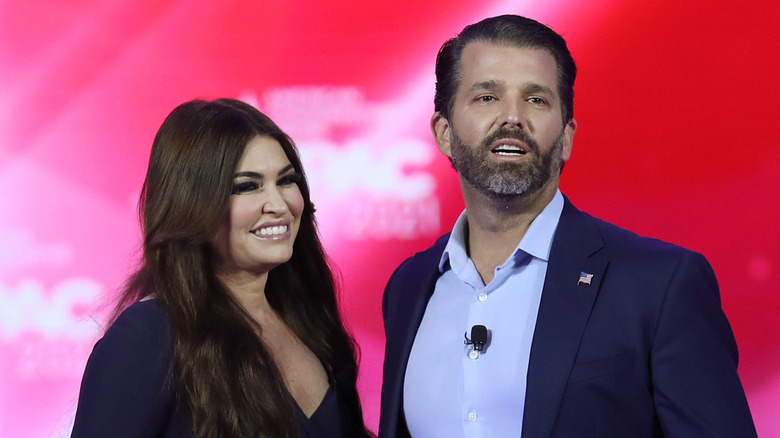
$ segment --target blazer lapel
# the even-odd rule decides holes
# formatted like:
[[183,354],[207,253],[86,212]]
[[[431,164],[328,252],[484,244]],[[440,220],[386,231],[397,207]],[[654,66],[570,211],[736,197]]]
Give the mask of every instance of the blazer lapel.
[[522,437],[550,436],[567,381],[576,357],[579,345],[607,265],[607,261],[593,256],[604,244],[592,217],[577,210],[566,198],[564,208],[554,237],[530,353]]
[[408,361],[414,340],[429,300],[433,293],[439,273],[438,264],[449,236],[448,233],[440,238],[434,246],[406,262],[409,266],[402,265],[395,273],[385,292],[385,300],[392,296],[392,303],[385,302],[385,320],[387,324],[385,360],[384,364],[380,429],[380,436],[395,437],[409,436],[403,418],[403,385]]
[[428,251],[422,255],[410,269],[403,274],[408,278],[400,279],[399,284],[410,285],[408,289],[401,291],[407,310],[403,314],[399,313],[395,314],[399,317],[399,321],[391,335],[396,337],[396,347],[395,351],[400,364],[403,364],[399,381],[403,379],[407,361],[419,326],[422,320],[428,302],[433,293],[438,275],[438,263],[441,256],[441,251]]

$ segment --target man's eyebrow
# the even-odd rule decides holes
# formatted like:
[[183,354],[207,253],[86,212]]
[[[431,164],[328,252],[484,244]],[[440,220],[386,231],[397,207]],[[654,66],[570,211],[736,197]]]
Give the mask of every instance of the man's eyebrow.
[[[475,91],[486,90],[490,91],[498,89],[504,86],[504,82],[492,79],[490,80],[482,81],[472,84],[471,91]],[[523,84],[523,88],[526,93],[540,93],[554,95],[554,91],[549,87],[535,82],[528,82]]]
[[553,95],[555,94],[553,90],[549,87],[533,82],[529,82],[524,84],[524,88],[527,93],[541,93]]
[[[264,179],[264,174],[252,171],[245,171],[241,172],[234,173],[234,178],[238,178],[245,177],[255,179]],[[286,173],[291,170],[295,170],[293,164],[289,164],[282,168],[278,173],[281,175]]]
[[472,91],[483,90],[494,90],[499,88],[503,86],[503,82],[492,79],[491,80],[481,81],[476,83],[472,85],[471,89]]

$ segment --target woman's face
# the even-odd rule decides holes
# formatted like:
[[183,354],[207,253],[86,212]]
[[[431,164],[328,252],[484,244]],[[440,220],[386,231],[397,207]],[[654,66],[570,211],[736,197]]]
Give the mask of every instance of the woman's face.
[[305,204],[298,185],[301,175],[296,172],[277,140],[267,136],[258,136],[249,141],[235,171],[228,215],[212,241],[218,255],[217,270],[221,275],[262,274],[289,260],[292,255],[293,246],[300,224],[300,218]]

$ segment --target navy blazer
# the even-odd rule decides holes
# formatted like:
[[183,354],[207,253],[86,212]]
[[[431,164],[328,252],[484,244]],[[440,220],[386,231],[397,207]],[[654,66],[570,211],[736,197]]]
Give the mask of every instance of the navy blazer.
[[[756,437],[756,432],[737,371],[738,351],[732,331],[722,310],[715,273],[702,255],[658,240],[642,237],[581,212],[566,199],[553,241],[530,353],[522,437]],[[415,335],[438,277],[438,264],[449,235],[443,236],[430,248],[401,263],[387,284],[383,300],[386,340],[379,438],[409,437],[403,413],[403,388],[406,366]],[[590,284],[579,282],[581,273],[593,274]]]

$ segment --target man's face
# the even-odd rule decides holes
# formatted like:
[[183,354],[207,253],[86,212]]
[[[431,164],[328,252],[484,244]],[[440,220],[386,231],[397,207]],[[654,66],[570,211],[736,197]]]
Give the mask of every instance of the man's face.
[[576,124],[574,120],[563,124],[557,80],[557,68],[554,58],[545,50],[472,41],[464,48],[461,60],[462,77],[455,98],[450,121],[435,113],[432,119],[431,126],[441,151],[451,159],[462,180],[491,198],[499,198],[535,192],[541,189],[553,190],[557,188],[561,166],[569,157]]

